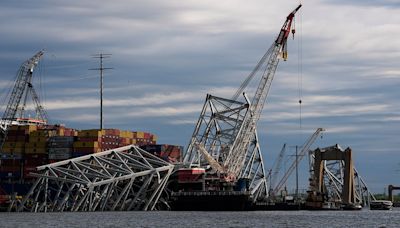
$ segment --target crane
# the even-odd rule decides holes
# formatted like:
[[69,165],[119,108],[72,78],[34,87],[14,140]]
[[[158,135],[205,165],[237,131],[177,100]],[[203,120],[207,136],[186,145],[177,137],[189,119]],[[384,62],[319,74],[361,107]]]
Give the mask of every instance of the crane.
[[321,132],[325,131],[326,130],[322,128],[318,128],[310,137],[304,144],[300,152],[296,158],[285,173],[281,180],[279,182],[273,190],[272,194],[276,195],[286,182],[289,177],[295,169],[302,159],[306,154]]
[[[245,117],[237,139],[231,149],[232,149],[227,158],[224,162],[224,166],[227,167],[230,173],[239,174],[244,164],[246,153],[256,130],[256,126],[259,119],[268,95],[279,61],[279,54],[282,53],[285,60],[287,56],[286,49],[288,37],[290,33],[293,20],[296,13],[300,8],[301,4],[288,15],[276,39],[256,67],[252,72],[256,72],[260,69],[262,65],[265,65],[262,76],[251,102],[248,101],[249,105],[249,109]],[[242,86],[239,90],[243,90],[247,86]],[[248,77],[254,77],[255,73]],[[246,96],[245,92],[243,95]]]
[[38,64],[44,53],[42,49],[32,57],[24,62],[18,70],[16,80],[7,105],[2,118],[0,122],[0,148],[2,148],[7,135],[8,126],[19,119],[24,118],[26,104],[28,96],[31,95],[34,104],[37,117],[36,117],[38,121],[36,123],[42,124],[46,124],[48,119],[47,114],[40,102],[39,98],[32,84],[32,78],[34,70]]
[[[287,40],[290,32],[295,33],[291,29],[295,14],[300,9],[300,5],[288,15],[275,40],[264,55],[244,81],[231,99],[223,98],[207,94],[202,110],[184,157],[184,162],[190,166],[201,166],[205,167],[212,164],[213,169],[223,171],[227,175],[235,177],[229,179],[233,180],[241,178],[251,179],[250,185],[256,188],[260,188],[260,192],[264,192],[260,196],[268,194],[268,190],[266,184],[266,178],[262,156],[258,140],[256,127],[266,100],[281,55],[285,61],[287,58]],[[255,77],[260,78],[253,97],[249,99],[246,92],[253,88],[249,84]]]
[[286,143],[285,143],[282,148],[275,163],[273,165],[271,170],[270,171],[270,181],[269,183],[270,187],[270,191],[272,191],[279,173],[281,169],[282,163],[286,149]]

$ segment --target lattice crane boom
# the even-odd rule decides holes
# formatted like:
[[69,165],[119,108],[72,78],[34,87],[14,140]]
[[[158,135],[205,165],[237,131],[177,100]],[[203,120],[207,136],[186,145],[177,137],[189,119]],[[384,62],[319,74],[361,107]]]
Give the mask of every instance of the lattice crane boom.
[[300,152],[291,165],[285,173],[281,180],[279,182],[273,190],[273,194],[276,195],[278,192],[283,186],[287,181],[289,177],[295,169],[296,165],[298,165],[302,159],[306,154],[309,150],[311,146],[315,141],[322,131],[324,131],[326,130],[322,128],[318,128],[310,137],[305,143],[302,147],[301,151]]
[[277,178],[282,166],[283,160],[285,154],[286,148],[286,143],[285,143],[282,148],[280,152],[276,161],[276,162],[271,170],[270,184],[270,188],[274,188],[273,187],[275,184]]
[[[47,120],[47,115],[40,102],[39,98],[36,93],[32,85],[32,76],[35,68],[38,64],[40,60],[44,53],[44,51],[39,51],[32,57],[24,62],[21,66],[17,74],[16,80],[7,105],[2,118],[0,122],[0,127],[2,135],[0,145],[1,147],[4,142],[7,132],[7,128],[17,117],[18,110],[20,113],[20,117],[23,117],[24,112],[28,93],[32,94],[32,98],[36,109],[37,116],[41,121],[46,122]],[[24,101],[21,103],[24,93],[25,95]]]
[[[291,30],[291,25],[293,21],[295,14],[301,6],[300,5],[288,15],[276,39],[261,60],[266,61],[266,65],[254,96],[251,101],[249,111],[246,116],[241,130],[239,134],[238,140],[236,140],[231,152],[224,163],[224,167],[228,167],[229,173],[239,174],[244,164],[244,158],[246,155],[247,149],[255,132],[257,123],[260,117],[270,89],[273,78],[279,62],[279,54],[283,52],[283,58],[287,58],[286,49],[286,43]],[[249,76],[253,77],[256,71],[258,71],[263,63],[259,62],[256,67]],[[244,90],[245,86],[242,85],[238,90]]]

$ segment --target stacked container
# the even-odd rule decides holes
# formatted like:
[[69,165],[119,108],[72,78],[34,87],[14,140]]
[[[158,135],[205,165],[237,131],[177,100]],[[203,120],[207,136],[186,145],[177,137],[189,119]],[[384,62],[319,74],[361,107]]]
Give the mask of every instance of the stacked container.
[[141,146],[142,149],[155,155],[159,157],[168,162],[173,163],[182,162],[183,146],[171,145],[163,144],[161,145],[145,145]]
[[32,179],[34,178],[28,174],[31,172],[35,172],[36,171],[36,167],[39,166],[43,165],[48,164],[48,157],[47,153],[32,153],[30,154],[26,154],[25,157],[23,168],[23,178],[28,181]]
[[117,129],[106,129],[103,136],[102,135],[101,144],[101,151],[104,151],[120,147],[121,139],[120,134],[121,136],[121,131]]
[[54,137],[50,137],[48,144],[48,157],[50,161],[50,162],[54,162],[68,159],[72,157],[73,147],[74,142],[76,137],[74,136],[52,136]]
[[83,156],[89,154],[96,153],[101,151],[100,148],[99,144],[101,143],[102,137],[105,133],[105,130],[92,129],[90,130],[83,130],[78,132],[78,141],[74,142],[73,145],[73,152],[72,157],[76,157]]
[[134,143],[132,144],[135,144],[139,146],[148,145],[152,145],[156,144],[157,138],[156,136],[150,133],[144,132],[133,132]]
[[25,150],[25,145],[29,138],[29,134],[38,128],[35,126],[22,126],[14,125],[9,127],[7,134],[7,137],[4,144],[2,149],[0,171],[0,179],[7,179],[16,180],[20,179],[23,171],[23,167]]
[[[14,125],[9,127],[6,140],[1,151],[0,180],[6,179],[19,180],[22,178],[29,181],[31,177],[28,174],[35,171],[36,167],[46,164],[59,161],[112,149],[133,144],[143,146],[156,144],[157,137],[151,133],[143,132],[122,131],[117,129],[110,129],[100,130],[96,129],[77,131],[61,125],[48,125],[44,126],[28,125],[21,126]],[[181,152],[169,147],[167,149],[164,144],[163,147],[155,150],[159,156],[172,161],[179,161]]]

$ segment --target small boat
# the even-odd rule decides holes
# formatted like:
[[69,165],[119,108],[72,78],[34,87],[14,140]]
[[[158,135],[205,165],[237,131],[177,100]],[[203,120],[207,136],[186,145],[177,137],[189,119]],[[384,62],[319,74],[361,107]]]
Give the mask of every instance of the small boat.
[[387,200],[374,200],[376,201],[371,201],[370,204],[370,210],[391,210],[393,205],[393,203],[391,201]]

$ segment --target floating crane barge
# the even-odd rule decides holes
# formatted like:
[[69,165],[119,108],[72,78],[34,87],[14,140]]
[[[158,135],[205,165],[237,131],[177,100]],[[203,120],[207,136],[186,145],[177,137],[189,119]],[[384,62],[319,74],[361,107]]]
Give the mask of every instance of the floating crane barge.
[[[222,98],[208,94],[184,158],[184,164],[188,167],[178,170],[178,184],[172,187],[171,200],[172,209],[181,210],[189,209],[204,210],[247,210],[252,208],[255,202],[265,200],[268,196],[267,183],[263,160],[258,140],[256,127],[268,95],[280,58],[287,59],[287,40],[291,32],[295,33],[292,24],[295,15],[302,5],[300,5],[288,15],[276,39],[231,99]],[[249,98],[247,94],[251,89],[248,85],[253,78],[259,78],[259,82],[253,97]],[[195,171],[201,167],[204,171],[201,175]]]

